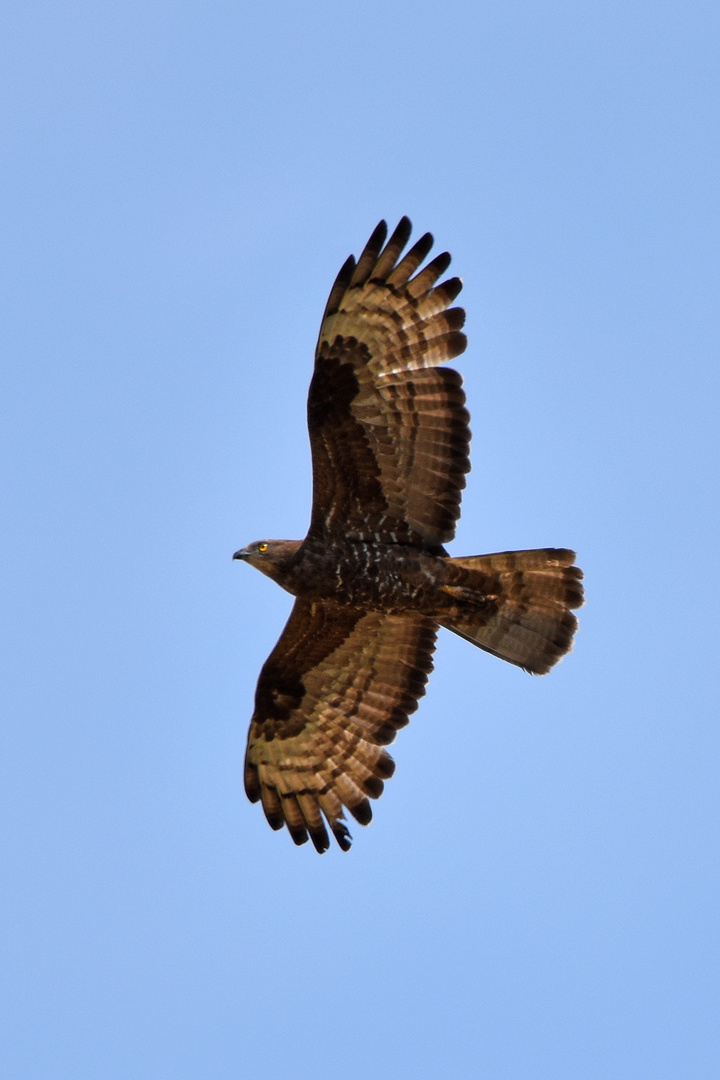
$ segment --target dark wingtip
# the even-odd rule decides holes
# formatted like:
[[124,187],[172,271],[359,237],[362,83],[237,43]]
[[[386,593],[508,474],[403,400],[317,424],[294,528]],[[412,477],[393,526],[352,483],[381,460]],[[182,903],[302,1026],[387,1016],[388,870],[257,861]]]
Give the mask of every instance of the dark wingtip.
[[432,270],[435,276],[435,281],[446,271],[450,265],[452,260],[449,252],[445,251],[436,256],[426,267],[427,270]]
[[362,782],[361,787],[365,794],[374,799],[376,799],[380,797],[384,789],[384,784],[383,780],[376,776],[369,776]]
[[355,258],[351,253],[348,257],[338,273],[337,277],[337,281],[341,281],[345,279],[349,280],[351,277],[355,267]]
[[441,283],[436,289],[436,293],[440,291],[448,303],[452,303],[462,290],[463,284],[461,277],[453,277]]
[[429,252],[432,248],[434,243],[434,238],[432,233],[426,231],[419,239],[408,252],[408,256],[416,260],[418,265],[423,262]]
[[332,287],[326,306],[323,319],[337,311],[351,281],[356,265],[354,256],[350,255],[346,260],[339,272]]
[[395,762],[391,756],[384,751],[377,763],[377,773],[383,780],[391,778],[395,771]]
[[453,359],[465,352],[467,345],[467,337],[463,332],[457,331],[451,331],[448,335],[446,340],[447,354],[447,359]]
[[257,767],[246,761],[244,772],[244,786],[247,797],[251,803],[256,803],[261,798],[261,791]]
[[388,228],[385,220],[381,219],[373,231],[366,245],[364,250],[371,249],[375,249],[380,250],[384,244]]
[[[405,215],[399,221],[388,242],[388,247],[397,247],[398,253],[404,248],[412,232],[412,224],[410,218]],[[432,246],[432,237],[430,237],[430,246]],[[418,242],[422,243],[425,237]]]
[[328,850],[330,843],[326,830],[323,827],[322,830],[314,829],[310,831],[310,838],[317,852],[321,854]]
[[357,262],[350,284],[352,286],[363,285],[373,272],[387,235],[387,226],[385,221],[381,220],[373,231],[364,248]]
[[304,827],[292,825],[288,822],[286,822],[288,830],[294,843],[299,846],[305,844],[309,839],[307,830]]
[[372,809],[368,799],[364,798],[355,805],[348,808],[355,819],[360,824],[364,826],[368,825],[372,819]]
[[459,330],[464,326],[466,319],[466,313],[464,308],[460,307],[449,308],[445,312],[445,319],[448,330]]
[[352,843],[352,838],[346,826],[341,822],[336,822],[331,826],[334,837],[342,851],[346,852],[350,850]]
[[267,821],[273,831],[278,831],[282,829],[285,824],[285,820],[279,810],[277,811],[267,808],[263,803],[263,808],[265,815]]

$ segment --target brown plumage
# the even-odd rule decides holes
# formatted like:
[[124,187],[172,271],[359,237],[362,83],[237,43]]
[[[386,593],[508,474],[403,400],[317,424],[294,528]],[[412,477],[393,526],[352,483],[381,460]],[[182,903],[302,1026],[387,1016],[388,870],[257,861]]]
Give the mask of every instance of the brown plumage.
[[401,258],[412,227],[404,217],[386,245],[386,223],[377,226],[357,263],[349,257],[332,287],[320,331],[308,401],[308,419],[313,465],[313,505],[309,532],[304,541],[261,541],[235,553],[297,597],[289,621],[260,674],[245,760],[245,789],[252,802],[260,800],[271,828],[286,826],[297,845],[310,839],[320,853],[329,847],[326,821],[343,851],[351,845],[343,808],[363,825],[371,820],[370,798],[378,798],[395,764],[384,748],[405,724],[425,691],[438,629],[442,625],[488,652],[536,674],[544,674],[570,649],[577,622],[571,610],[583,604],[582,575],[568,549],[544,549],[451,559],[442,545],[453,538],[469,463],[469,421],[460,374],[439,365],[465,351],[464,310],[450,306],[462,287],[458,277],[435,284],[451,262],[448,253],[441,254],[416,273],[433,244],[428,232]]

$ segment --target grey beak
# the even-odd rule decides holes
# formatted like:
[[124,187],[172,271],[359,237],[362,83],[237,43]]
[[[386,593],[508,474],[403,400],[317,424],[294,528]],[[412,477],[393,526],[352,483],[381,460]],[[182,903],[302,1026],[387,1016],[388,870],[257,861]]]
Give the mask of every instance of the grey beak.
[[232,557],[233,560],[242,560],[246,559],[248,554],[247,549],[240,549],[234,553]]

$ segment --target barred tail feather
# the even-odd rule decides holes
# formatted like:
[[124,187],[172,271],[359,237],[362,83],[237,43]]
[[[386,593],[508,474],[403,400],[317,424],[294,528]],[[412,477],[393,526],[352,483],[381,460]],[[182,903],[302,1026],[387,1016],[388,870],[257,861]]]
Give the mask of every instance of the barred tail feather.
[[571,609],[580,607],[583,602],[582,571],[574,565],[575,553],[565,549],[539,549],[451,559],[452,565],[468,572],[459,574],[457,584],[445,586],[444,591],[457,598],[459,613],[440,621],[443,626],[483,649],[534,674],[544,674],[572,648],[572,640],[578,624]]

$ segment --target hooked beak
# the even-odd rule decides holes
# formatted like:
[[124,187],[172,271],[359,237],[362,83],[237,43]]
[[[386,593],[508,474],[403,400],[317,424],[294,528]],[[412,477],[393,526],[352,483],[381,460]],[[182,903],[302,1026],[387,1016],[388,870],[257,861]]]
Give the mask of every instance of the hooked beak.
[[233,554],[232,559],[235,560],[247,560],[249,552],[245,547],[244,549],[240,549]]

